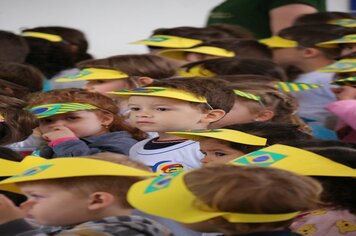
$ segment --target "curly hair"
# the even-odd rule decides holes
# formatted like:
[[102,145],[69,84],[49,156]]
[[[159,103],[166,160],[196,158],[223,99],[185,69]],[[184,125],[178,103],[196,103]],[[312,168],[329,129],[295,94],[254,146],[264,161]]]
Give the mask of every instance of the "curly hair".
[[108,127],[110,132],[124,130],[128,132],[136,139],[140,140],[146,137],[146,136],[143,132],[131,127],[126,124],[123,119],[119,114],[119,109],[115,101],[111,98],[96,92],[90,92],[84,89],[75,88],[71,88],[67,89],[62,89],[54,90],[46,92],[34,94],[29,97],[28,108],[45,104],[56,103],[68,102],[77,103],[84,103],[92,105],[100,108],[92,111],[100,116],[104,113],[110,113],[114,116],[114,120]]

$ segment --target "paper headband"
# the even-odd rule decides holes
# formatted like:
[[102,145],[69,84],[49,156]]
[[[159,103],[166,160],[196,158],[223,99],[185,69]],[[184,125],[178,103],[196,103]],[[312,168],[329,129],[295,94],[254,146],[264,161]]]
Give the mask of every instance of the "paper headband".
[[190,68],[185,68],[183,67],[178,69],[177,71],[177,75],[185,77],[212,77],[216,75],[216,74],[207,69],[204,68],[200,65],[195,66]]
[[[283,38],[279,36],[273,36],[270,38],[259,40],[259,42],[264,44],[271,48],[296,48],[299,46],[300,46],[298,42],[293,40]],[[326,44],[322,44],[321,43],[314,45],[316,46],[328,48],[333,48],[337,46]]]
[[320,155],[301,149],[284,145],[276,144],[259,150],[237,158],[228,163],[245,166],[268,166],[278,168],[297,173],[298,174],[310,176],[323,176],[346,177],[356,177],[356,170],[344,165],[340,164]]
[[350,77],[334,81],[329,84],[341,85],[339,86],[346,85],[350,85],[355,86],[356,84],[356,76],[352,77]]
[[[46,159],[39,157],[28,156],[21,162],[17,162],[10,164],[5,162],[5,166],[0,166],[0,170],[11,167],[12,171],[9,172],[12,176],[0,182],[0,189],[19,193],[21,192],[15,183],[40,180],[62,178],[72,177],[95,176],[145,176],[149,177],[156,176],[156,174],[146,171],[123,165],[101,160],[91,159],[80,157]],[[4,164],[4,160],[0,160],[0,164]]]
[[283,221],[291,219],[297,216],[299,212],[293,212],[281,214],[250,214],[242,213],[220,212],[209,207],[197,198],[187,187],[184,181],[184,177],[188,172],[181,172],[170,175],[162,176],[141,181],[134,184],[130,189],[127,196],[130,204],[135,208],[147,213],[170,219],[184,223],[192,223],[204,221],[216,217],[224,217],[227,221],[235,223],[259,223]]
[[337,39],[324,42],[318,43],[317,46],[322,46],[320,47],[326,46],[330,46],[339,44],[352,43],[356,43],[356,34],[349,34],[351,35],[346,35],[342,37]]
[[107,80],[122,79],[127,78],[130,76],[122,71],[110,69],[92,68],[85,68],[75,75],[71,75],[56,79],[56,82],[70,82],[77,81],[98,80]]
[[189,48],[197,45],[202,43],[202,41],[200,40],[175,36],[167,35],[154,35],[150,37],[150,38],[130,43],[133,44],[141,44],[149,46],[159,47],[170,48]]
[[38,118],[43,118],[55,115],[62,114],[70,112],[85,110],[93,110],[98,109],[97,107],[89,104],[75,103],[54,103],[52,104],[46,104],[33,107],[29,109],[32,114],[33,114]]
[[43,39],[52,42],[62,42],[63,40],[63,38],[61,36],[53,34],[38,32],[30,31],[26,31],[21,34],[21,36],[26,37],[30,37]]
[[186,49],[176,49],[164,50],[159,53],[161,56],[178,60],[186,60],[185,53],[191,52],[192,53],[198,53],[203,54],[220,57],[234,57],[235,53],[231,51],[229,51],[225,49],[211,46],[199,46],[195,47]]
[[332,20],[328,22],[328,24],[341,25],[339,26],[354,28],[352,27],[356,27],[356,20],[354,19],[335,19],[337,20]]
[[166,133],[174,135],[183,137],[188,139],[195,140],[201,138],[211,138],[218,139],[231,142],[239,143],[249,145],[262,146],[266,145],[267,139],[257,136],[253,135],[243,132],[235,130],[227,129],[211,129],[209,130],[196,130],[182,131],[166,132]]
[[207,103],[207,102],[206,98],[200,97],[198,97],[193,94],[184,91],[171,88],[159,87],[145,87],[141,88],[137,88],[130,90],[121,90],[109,92],[107,93],[114,94],[120,96],[144,96],[163,97],[170,98],[187,101],[201,103]]
[[343,73],[352,72],[356,72],[356,59],[342,59],[330,65],[318,69],[318,71],[323,72],[328,72]]
[[316,89],[321,87],[325,85],[319,84],[313,84],[294,82],[277,82],[275,85],[275,87],[284,92],[298,92],[307,90]]

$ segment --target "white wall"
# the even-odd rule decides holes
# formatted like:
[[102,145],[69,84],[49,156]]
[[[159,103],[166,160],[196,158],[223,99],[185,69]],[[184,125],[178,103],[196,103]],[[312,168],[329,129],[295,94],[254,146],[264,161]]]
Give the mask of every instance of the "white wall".
[[[40,26],[58,25],[72,27],[80,29],[85,32],[90,42],[90,52],[96,57],[103,57],[116,54],[137,53],[142,53],[146,52],[145,47],[140,45],[130,45],[129,42],[145,38],[151,34],[152,30],[162,27],[171,27],[187,25],[192,26],[203,26],[207,17],[209,10],[224,0],[0,0],[0,29],[19,33],[21,28],[30,28]],[[347,9],[348,0],[327,0],[329,5],[329,9],[343,11]]]

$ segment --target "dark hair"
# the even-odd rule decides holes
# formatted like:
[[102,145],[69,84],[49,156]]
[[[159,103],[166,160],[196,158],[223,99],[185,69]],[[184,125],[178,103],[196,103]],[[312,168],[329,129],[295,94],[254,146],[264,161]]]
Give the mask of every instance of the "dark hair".
[[355,19],[353,15],[345,12],[328,11],[326,12],[319,12],[307,14],[303,14],[294,20],[293,25],[297,26],[298,25],[317,24],[326,24],[332,20],[345,19]]
[[22,37],[15,34],[11,32],[0,30],[0,61],[11,62],[23,63],[25,61],[26,57],[29,52],[29,48],[26,42]]
[[133,54],[126,55],[122,55],[112,56],[107,58],[90,60],[84,61],[76,65],[81,69],[86,68],[94,67],[95,68],[103,68],[110,69],[119,70],[131,76],[146,76],[155,79],[160,79],[167,78],[171,77],[175,75],[175,68],[170,62],[163,58],[155,55],[147,54],[139,54],[141,55]]
[[207,29],[211,29],[219,30],[221,31],[229,34],[231,38],[240,39],[255,39],[255,37],[252,32],[245,28],[241,26],[228,24],[220,23],[216,23],[218,24],[212,24],[205,27]]
[[[57,74],[61,71],[67,69],[75,67],[74,58],[71,49],[68,42],[63,40],[59,42],[52,42],[45,39],[32,37],[24,37],[30,47],[30,51],[26,59],[26,63],[33,65],[37,68],[49,79]],[[23,30],[23,33],[29,31],[54,34],[50,30],[46,30],[46,28],[39,27],[35,28]]]
[[330,48],[320,47],[316,46],[316,44],[327,41],[336,39],[342,37],[345,33],[345,28],[341,26],[325,24],[313,24],[309,25],[301,25],[289,27],[281,30],[278,34],[280,37],[296,41],[298,42],[299,47],[307,47],[316,48],[324,53],[327,57],[332,59],[338,56],[340,52],[340,48]]
[[284,70],[281,66],[276,63],[272,61],[267,59],[253,58],[242,58],[234,57],[232,58],[219,58],[200,61],[187,64],[182,67],[188,71],[192,68],[199,65],[204,69],[208,70],[219,76],[224,75],[243,75],[250,74],[267,76],[275,78],[277,80],[283,81],[287,81],[287,77]]
[[40,71],[34,67],[29,65],[25,65],[16,63],[7,62],[0,62],[0,90],[2,86],[4,86],[12,89],[12,93],[7,93],[3,95],[6,95],[21,98],[25,97],[28,93],[40,91],[42,90],[44,77]]
[[25,139],[32,134],[34,128],[38,127],[38,122],[36,118],[29,112],[23,108],[27,105],[24,101],[11,97],[4,96],[0,95],[0,114],[4,117],[4,121],[0,123],[0,145],[4,145],[13,143],[21,141]]
[[[308,141],[312,139],[312,136],[300,130],[298,126],[293,124],[289,124],[276,122],[250,122],[252,123],[237,124],[224,127],[223,128],[241,131],[247,133],[262,137],[267,139],[267,143],[266,146],[269,146],[275,144],[287,142],[293,142],[297,140],[303,140]],[[234,149],[238,150],[244,153],[249,153],[261,149],[261,146],[256,146],[243,144],[232,142],[228,142],[230,147]]]
[[191,77],[182,77],[178,78],[165,79],[158,81],[153,82],[150,86],[166,87],[185,91],[193,94],[199,97],[203,97],[207,99],[208,104],[214,109],[223,109],[226,113],[230,111],[234,103],[235,95],[232,89],[228,87],[228,82],[221,80],[217,78],[209,79],[211,78]]

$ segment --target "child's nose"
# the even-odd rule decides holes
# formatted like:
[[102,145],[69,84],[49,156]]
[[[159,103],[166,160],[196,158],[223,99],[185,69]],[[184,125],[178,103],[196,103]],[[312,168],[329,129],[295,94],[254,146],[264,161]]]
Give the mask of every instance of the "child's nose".
[[139,110],[141,111],[136,112],[136,117],[152,117],[152,114],[149,112],[143,110]]
[[29,200],[29,199],[24,202],[20,204],[20,208],[23,212],[27,213],[32,207],[35,203],[33,200]]

